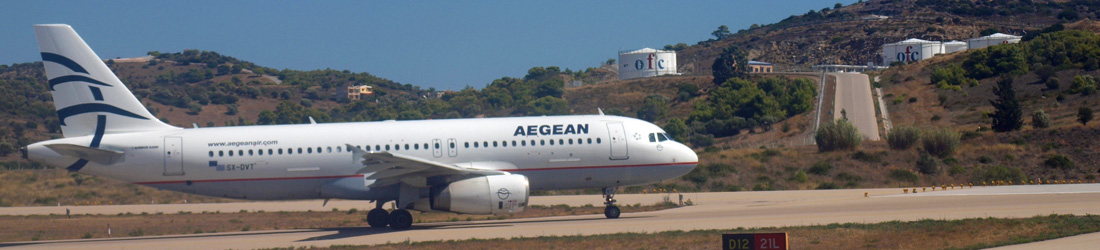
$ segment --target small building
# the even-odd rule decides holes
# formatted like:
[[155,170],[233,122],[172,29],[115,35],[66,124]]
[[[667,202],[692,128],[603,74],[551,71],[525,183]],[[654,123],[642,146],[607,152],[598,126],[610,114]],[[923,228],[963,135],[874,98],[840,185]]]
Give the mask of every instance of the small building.
[[1009,35],[1001,33],[996,33],[991,35],[975,38],[967,39],[968,48],[972,50],[991,46],[1000,44],[1019,43],[1022,37],[1020,36]]
[[773,64],[765,62],[755,61],[750,61],[752,60],[748,61],[748,71],[751,73],[772,73],[773,71]]
[[348,87],[348,100],[360,100],[362,95],[372,95],[373,91],[372,87],[367,85],[359,85],[353,86]]
[[861,18],[864,21],[874,21],[885,20],[889,18],[889,16],[877,15],[873,14],[871,15],[865,16]]

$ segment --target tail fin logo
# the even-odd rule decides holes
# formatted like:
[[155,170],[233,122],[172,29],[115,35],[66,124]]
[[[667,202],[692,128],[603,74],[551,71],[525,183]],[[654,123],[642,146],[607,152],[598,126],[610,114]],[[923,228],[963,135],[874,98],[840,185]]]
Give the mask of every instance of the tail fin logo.
[[[66,125],[66,118],[77,115],[96,112],[107,113],[145,120],[150,119],[134,113],[108,104],[100,103],[84,103],[63,108],[58,110],[59,122],[62,126]],[[60,84],[72,82],[84,82],[89,84],[107,87],[112,87],[111,85],[84,75],[65,75],[48,80],[51,91],[55,91],[55,86]],[[41,54],[44,61],[56,63],[69,69],[74,72],[88,74],[87,70],[78,63],[64,56],[52,53],[42,52]],[[95,101],[104,101],[102,94],[99,88],[93,86],[89,86],[91,92]]]

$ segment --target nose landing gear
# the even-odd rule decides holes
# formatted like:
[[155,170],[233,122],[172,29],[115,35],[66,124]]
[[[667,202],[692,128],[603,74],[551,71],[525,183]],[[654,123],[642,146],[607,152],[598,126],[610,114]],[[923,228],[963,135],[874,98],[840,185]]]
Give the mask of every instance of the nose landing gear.
[[615,194],[616,188],[612,187],[607,187],[602,191],[604,191],[605,205],[607,206],[604,211],[606,218],[612,219],[619,218],[621,213],[620,209],[613,204],[617,201],[613,198]]

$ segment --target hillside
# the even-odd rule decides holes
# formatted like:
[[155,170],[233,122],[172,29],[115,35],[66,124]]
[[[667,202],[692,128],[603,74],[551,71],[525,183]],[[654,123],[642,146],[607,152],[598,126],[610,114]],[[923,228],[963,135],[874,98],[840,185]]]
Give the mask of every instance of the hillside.
[[[735,45],[747,50],[750,60],[770,62],[776,65],[778,71],[797,70],[808,70],[808,65],[823,64],[865,65],[871,63],[882,65],[880,55],[881,45],[911,38],[945,41],[957,40],[964,41],[993,31],[1021,35],[1038,30],[1059,22],[1086,19],[1096,20],[1100,14],[1100,4],[1090,1],[1054,1],[1046,0],[1024,1],[916,0],[886,0],[882,1],[865,1],[847,6],[810,10],[802,15],[792,16],[774,24],[754,24],[730,35],[724,39],[703,41],[679,51],[677,61],[682,62],[695,62],[685,68],[689,73],[709,75],[714,59],[727,47]],[[863,20],[873,15],[889,17],[885,19]]]

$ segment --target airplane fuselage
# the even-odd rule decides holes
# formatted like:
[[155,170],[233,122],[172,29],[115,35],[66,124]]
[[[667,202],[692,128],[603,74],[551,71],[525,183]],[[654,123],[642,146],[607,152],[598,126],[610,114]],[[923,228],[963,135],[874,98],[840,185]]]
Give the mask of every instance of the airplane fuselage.
[[[653,133],[665,133],[660,128],[647,122],[618,116],[587,115],[569,116],[398,121],[201,128],[105,135],[99,147],[126,153],[120,163],[105,166],[92,162],[83,167],[82,172],[170,190],[212,196],[248,199],[294,199],[333,198],[375,200],[396,200],[395,188],[368,188],[373,181],[358,172],[364,165],[349,149],[349,145],[370,152],[386,152],[469,168],[503,171],[527,176],[532,190],[599,188],[647,184],[681,176],[695,167],[697,158],[690,148],[671,140],[652,141]],[[61,143],[86,145],[92,140],[91,135],[40,142],[30,146],[31,157],[58,167],[64,167],[79,159],[55,154],[49,150],[34,150],[44,145]],[[432,179],[406,181],[431,186]]]

